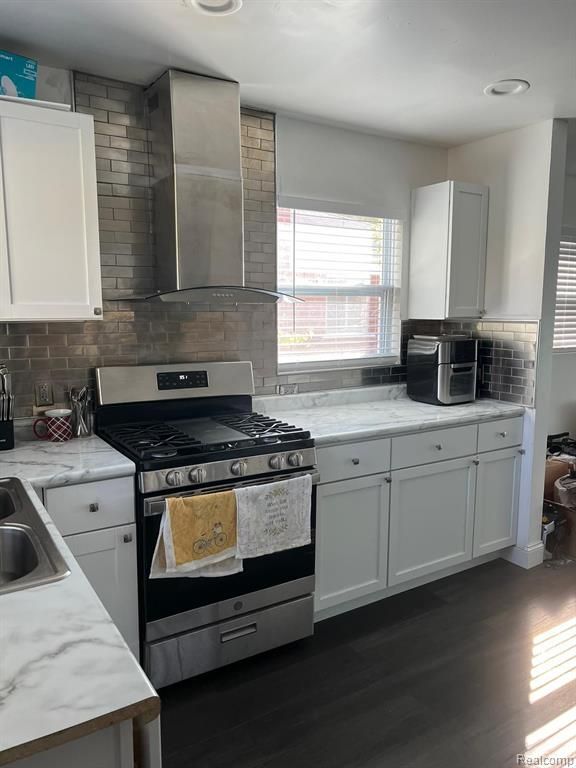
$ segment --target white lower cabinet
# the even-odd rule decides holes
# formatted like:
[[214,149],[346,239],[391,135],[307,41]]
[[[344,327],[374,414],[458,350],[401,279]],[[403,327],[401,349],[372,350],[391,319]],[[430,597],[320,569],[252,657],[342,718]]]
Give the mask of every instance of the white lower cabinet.
[[[331,615],[385,597],[389,587],[397,592],[410,587],[410,583],[486,555],[500,551],[516,543],[521,463],[522,417],[514,417],[485,423],[393,437],[387,448],[383,440],[319,449],[320,484],[317,500],[316,584],[315,609],[318,614]],[[353,472],[380,469],[367,476],[355,477]]]
[[517,448],[495,451],[478,456],[474,533],[473,556],[476,557],[503,549],[516,543],[520,472],[521,466],[520,455]]
[[77,534],[65,537],[65,541],[100,599],[135,656],[139,657],[137,560],[136,539],[136,524],[115,527]]
[[384,475],[373,475],[319,486],[317,500],[316,546],[316,575],[315,608],[321,610],[384,589],[387,584],[388,527],[389,523],[389,485]]
[[389,556],[389,585],[393,586],[469,560],[472,554],[475,488],[475,466],[471,457],[392,472]]

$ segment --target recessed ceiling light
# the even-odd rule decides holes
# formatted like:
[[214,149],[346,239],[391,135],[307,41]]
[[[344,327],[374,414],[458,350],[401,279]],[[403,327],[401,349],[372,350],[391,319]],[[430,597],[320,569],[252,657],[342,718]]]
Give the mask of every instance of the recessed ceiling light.
[[527,80],[512,78],[510,79],[504,79],[487,85],[484,89],[484,94],[492,96],[508,96],[521,94],[525,92],[530,88],[530,84]]
[[208,15],[220,16],[229,15],[239,11],[242,6],[243,0],[184,0],[184,5]]

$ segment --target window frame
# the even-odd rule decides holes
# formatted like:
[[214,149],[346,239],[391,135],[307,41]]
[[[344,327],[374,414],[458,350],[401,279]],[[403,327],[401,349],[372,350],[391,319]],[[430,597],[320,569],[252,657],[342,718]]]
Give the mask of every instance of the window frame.
[[[556,277],[556,288],[555,301],[554,322],[553,345],[553,354],[576,354],[576,339],[574,342],[573,346],[565,347],[556,347],[556,326],[557,304],[557,297],[559,273],[559,269],[558,269]],[[559,267],[561,246],[561,242],[568,242],[574,246],[574,250],[576,251],[576,228],[572,227],[563,227],[562,229],[560,242],[558,248],[558,267]],[[576,268],[576,252],[574,258]]]
[[[397,366],[401,364],[401,338],[405,301],[405,296],[402,288],[405,282],[407,271],[407,262],[406,255],[407,243],[406,222],[402,219],[393,217],[340,210],[336,207],[318,202],[318,207],[291,207],[295,204],[278,205],[278,209],[291,210],[294,214],[298,212],[323,213],[343,216],[360,216],[365,215],[375,219],[391,220],[399,224],[401,240],[398,257],[398,286],[391,283],[379,285],[353,286],[299,286],[295,283],[290,286],[290,293],[296,296],[373,296],[379,296],[383,304],[391,307],[380,313],[380,327],[392,327],[394,320],[394,305],[397,304],[398,331],[397,352],[390,354],[385,352],[376,356],[348,358],[329,360],[305,360],[286,362],[281,362],[280,355],[279,324],[276,328],[277,374],[303,374],[328,371],[355,370],[368,368]],[[394,299],[394,291],[399,292],[395,303]],[[383,271],[387,265],[383,262]],[[279,290],[286,290],[283,285]],[[275,219],[278,223],[278,213]]]

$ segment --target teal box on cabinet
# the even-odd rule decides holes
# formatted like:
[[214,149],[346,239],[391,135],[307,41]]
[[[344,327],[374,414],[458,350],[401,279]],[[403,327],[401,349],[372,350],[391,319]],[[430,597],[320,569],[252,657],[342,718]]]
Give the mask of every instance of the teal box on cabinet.
[[34,99],[36,94],[37,69],[38,65],[35,60],[5,51],[0,50],[0,95],[19,97]]

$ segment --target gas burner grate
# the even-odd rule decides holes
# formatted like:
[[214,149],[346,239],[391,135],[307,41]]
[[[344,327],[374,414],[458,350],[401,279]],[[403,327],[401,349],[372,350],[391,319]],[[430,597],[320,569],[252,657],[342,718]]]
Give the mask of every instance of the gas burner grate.
[[187,452],[201,446],[201,442],[170,424],[159,422],[146,422],[142,423],[121,424],[102,431],[115,442],[133,452],[141,458],[166,458]]
[[221,416],[215,417],[215,420],[222,424],[230,427],[250,437],[276,437],[301,432],[298,428],[276,419],[272,417],[254,413],[241,413],[237,414],[228,414]]

